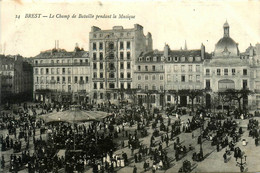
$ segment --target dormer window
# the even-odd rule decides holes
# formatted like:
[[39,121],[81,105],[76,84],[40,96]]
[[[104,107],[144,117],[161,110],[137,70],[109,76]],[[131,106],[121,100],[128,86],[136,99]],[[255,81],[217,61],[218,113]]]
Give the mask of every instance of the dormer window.
[[153,58],[154,63],[155,62],[157,61],[157,57],[155,55]]
[[139,61],[142,61],[142,57],[139,57]]
[[164,61],[164,56],[162,56],[161,59],[161,61]]
[[201,57],[199,56],[198,55],[195,59],[195,61],[201,61]]
[[146,61],[150,61],[150,57],[146,57]]
[[185,61],[185,57],[183,55],[181,58],[181,62],[184,62]]
[[170,62],[171,61],[171,57],[168,57],[168,61]]
[[193,61],[193,57],[191,55],[188,59],[189,62],[192,62]]
[[177,62],[178,61],[178,57],[174,57],[174,61]]

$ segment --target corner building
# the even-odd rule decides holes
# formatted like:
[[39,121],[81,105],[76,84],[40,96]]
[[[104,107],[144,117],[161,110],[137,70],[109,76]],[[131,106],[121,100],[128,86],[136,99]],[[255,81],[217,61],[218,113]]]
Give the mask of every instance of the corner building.
[[129,90],[133,89],[134,77],[133,78],[134,72],[135,59],[139,56],[141,52],[144,52],[152,50],[152,37],[150,33],[144,35],[143,31],[143,27],[135,23],[134,28],[129,29],[125,29],[121,26],[115,26],[110,30],[102,30],[94,25],[91,29],[91,31],[89,34],[89,49],[91,64],[92,83],[91,90],[91,96],[95,103],[105,103],[103,102],[117,103],[121,99],[127,99],[126,95],[118,96],[118,92],[124,90]]

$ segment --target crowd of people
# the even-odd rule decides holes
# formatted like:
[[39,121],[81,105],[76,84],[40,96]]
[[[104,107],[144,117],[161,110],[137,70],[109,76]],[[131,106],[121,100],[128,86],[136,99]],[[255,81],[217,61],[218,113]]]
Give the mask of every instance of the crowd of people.
[[[0,119],[1,131],[6,129],[7,133],[0,136],[1,147],[2,151],[8,151],[13,149],[14,153],[9,156],[9,171],[16,172],[19,170],[27,168],[29,172],[58,172],[58,170],[63,169],[67,172],[72,172],[74,171],[83,172],[91,167],[94,172],[113,172],[132,163],[129,158],[133,158],[134,164],[143,163],[144,172],[150,169],[154,172],[158,169],[169,169],[171,160],[166,150],[172,140],[173,145],[174,157],[176,162],[185,157],[188,152],[193,150],[193,147],[182,144],[178,135],[182,133],[192,133],[192,138],[194,138],[193,131],[200,128],[201,133],[198,137],[197,144],[201,144],[204,139],[211,141],[211,145],[216,147],[218,152],[225,148],[224,161],[227,162],[227,156],[233,152],[236,159],[242,157],[242,152],[240,148],[235,146],[243,133],[242,127],[238,128],[235,119],[218,114],[207,113],[199,111],[189,117],[187,122],[181,121],[181,116],[187,114],[187,112],[179,109],[169,111],[164,118],[161,113],[155,113],[142,106],[120,107],[111,104],[91,105],[85,105],[80,108],[87,110],[93,110],[96,106],[96,110],[107,111],[109,115],[101,120],[87,123],[73,124],[64,122],[46,123],[40,117],[45,114],[53,112],[65,111],[69,109],[69,104],[38,104],[30,106],[24,104],[21,110],[14,112],[1,112]],[[255,145],[258,146],[259,136],[258,121],[250,118],[248,126],[249,135],[255,139]],[[192,157],[193,161],[202,161],[204,157],[202,151],[194,151]],[[150,143],[146,144],[140,139],[149,136],[148,129],[152,130],[152,134],[150,134]],[[2,169],[6,166],[6,156],[3,155],[1,159]],[[185,162],[183,170],[191,169],[189,163]],[[64,156],[57,155],[60,150],[66,150]],[[129,156],[124,150],[127,148],[131,151]],[[173,112],[176,117],[174,122],[172,116]],[[115,153],[121,148],[122,153]],[[135,165],[133,171],[138,170]]]

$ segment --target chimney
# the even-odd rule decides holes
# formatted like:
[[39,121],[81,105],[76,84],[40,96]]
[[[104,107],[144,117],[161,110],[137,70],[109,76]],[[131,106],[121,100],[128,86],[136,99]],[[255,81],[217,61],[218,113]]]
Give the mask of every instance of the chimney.
[[169,48],[168,44],[165,44],[164,49],[164,57],[167,58],[168,58],[169,54],[169,52],[170,48]]
[[201,58],[204,59],[205,57],[205,45],[204,47],[203,43],[201,43]]

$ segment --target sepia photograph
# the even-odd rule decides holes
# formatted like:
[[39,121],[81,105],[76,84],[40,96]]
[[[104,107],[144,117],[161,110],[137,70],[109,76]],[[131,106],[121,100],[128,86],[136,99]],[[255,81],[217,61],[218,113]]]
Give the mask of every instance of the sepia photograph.
[[260,116],[260,1],[232,0],[215,1],[169,0],[105,0],[0,0],[0,172],[23,173],[147,173],[232,172],[260,172],[260,130],[259,126]]

